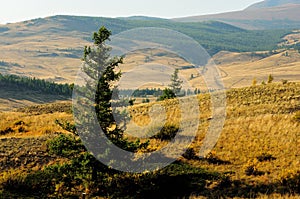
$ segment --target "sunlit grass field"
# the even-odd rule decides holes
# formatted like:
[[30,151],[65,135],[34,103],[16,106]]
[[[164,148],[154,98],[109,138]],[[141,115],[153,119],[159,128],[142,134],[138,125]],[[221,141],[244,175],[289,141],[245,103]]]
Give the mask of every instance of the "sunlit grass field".
[[[285,84],[277,83],[227,90],[227,99],[226,118],[222,133],[215,147],[208,157],[218,161],[216,162],[205,161],[195,158],[188,159],[181,157],[180,160],[193,166],[227,174],[230,179],[244,181],[250,184],[256,184],[260,183],[267,184],[274,183],[300,172],[300,101],[300,84],[291,82]],[[56,119],[63,121],[72,121],[71,102],[65,103],[50,104],[25,108],[10,112],[0,112],[0,124],[1,140],[14,139],[42,138],[46,139],[55,136],[55,133],[61,132],[67,133],[55,123]],[[184,123],[196,118],[185,117],[181,122],[182,112],[177,99],[135,105],[128,109],[132,119],[132,123],[140,127],[147,126],[142,133],[146,135],[158,133],[161,125],[159,119],[163,120],[168,125],[180,126],[180,122]],[[209,94],[202,94],[197,96],[200,114],[198,116],[199,125],[196,138],[190,147],[197,154],[201,147],[212,118],[211,99]],[[11,163],[8,169],[1,171],[1,176],[13,175],[32,169],[34,164],[26,164],[22,162],[17,164]],[[168,144],[168,142],[152,138],[147,151],[155,151]],[[22,152],[7,155],[8,151],[2,148],[1,164],[7,163],[7,158],[13,160]],[[165,112],[165,117],[151,113],[151,107],[161,107]],[[259,198],[296,198],[298,197],[273,195],[269,196],[267,192]],[[26,149],[27,145],[25,141],[22,146]],[[41,162],[42,166],[50,163]],[[186,110],[193,108],[187,105]],[[198,196],[191,196],[192,199]]]

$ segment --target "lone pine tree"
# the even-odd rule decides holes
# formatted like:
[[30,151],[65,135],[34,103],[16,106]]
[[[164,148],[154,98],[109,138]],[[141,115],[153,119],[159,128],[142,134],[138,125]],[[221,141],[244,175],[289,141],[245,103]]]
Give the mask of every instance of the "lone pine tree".
[[[114,117],[118,113],[113,113],[112,105],[112,101],[113,89],[115,90],[114,83],[119,80],[121,76],[121,72],[116,72],[116,68],[123,63],[123,57],[111,57],[110,54],[111,48],[105,42],[110,40],[111,32],[103,26],[102,26],[97,33],[96,31],[93,36],[94,46],[93,48],[85,46],[84,53],[83,62],[84,60],[83,72],[93,81],[86,83],[87,92],[95,92],[95,108],[98,120],[102,130],[111,141],[118,146],[126,150],[134,151],[140,148],[145,146],[138,141],[133,143],[124,138],[124,131],[115,121]],[[95,88],[90,86],[92,82],[96,82]]]

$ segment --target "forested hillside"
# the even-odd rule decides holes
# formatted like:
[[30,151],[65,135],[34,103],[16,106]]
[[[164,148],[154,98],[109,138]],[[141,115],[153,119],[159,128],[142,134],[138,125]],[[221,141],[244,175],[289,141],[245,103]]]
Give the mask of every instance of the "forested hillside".
[[64,95],[70,97],[71,97],[72,93],[72,87],[74,86],[67,84],[57,84],[53,82],[47,82],[49,81],[34,78],[17,76],[15,75],[2,75],[0,72],[0,87],[2,87],[8,90],[13,88],[22,91],[26,91],[28,90],[33,91],[37,91],[44,94]]
[[[183,23],[171,21],[172,20],[154,18],[150,20],[146,18],[140,18],[133,20],[131,18],[120,19],[87,17],[69,16],[56,16],[48,18],[45,22],[48,20],[55,22],[62,23],[65,30],[81,32],[91,32],[99,27],[99,25],[103,25],[112,31],[114,35],[120,32],[134,28],[143,27],[159,27],[172,29],[184,33],[198,41],[212,55],[222,50],[235,51],[250,51],[269,50],[275,48],[277,44],[281,41],[282,36],[290,32],[290,30],[246,30],[221,22],[212,21],[192,23]],[[90,35],[87,35],[86,39],[90,41]]]
[[[2,27],[7,29],[0,36],[0,37],[13,37],[24,38],[32,36],[40,36],[45,34],[52,35],[68,35],[82,38],[89,41],[91,37],[90,33],[96,29],[103,25],[112,31],[113,35],[129,29],[141,27],[156,27],[167,28],[181,32],[193,38],[203,45],[211,55],[215,54],[221,50],[236,51],[248,51],[269,50],[275,48],[283,36],[290,32],[290,30],[245,30],[225,23],[212,21],[189,23],[185,23],[177,22],[165,19],[140,17],[136,18],[112,18],[92,17],[70,16],[52,16],[54,17],[42,18],[28,21],[17,24],[12,24]],[[14,25],[18,25],[24,29],[25,27],[25,31],[19,32],[15,29]]]

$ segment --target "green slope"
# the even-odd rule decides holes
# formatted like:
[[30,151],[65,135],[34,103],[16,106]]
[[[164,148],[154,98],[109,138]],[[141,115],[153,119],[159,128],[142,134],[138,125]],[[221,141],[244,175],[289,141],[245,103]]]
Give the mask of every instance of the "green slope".
[[214,21],[191,23],[186,23],[176,22],[164,19],[140,20],[113,19],[107,18],[77,17],[71,16],[57,16],[52,19],[58,18],[57,19],[65,18],[64,25],[68,31],[74,31],[91,33],[103,25],[110,29],[115,34],[130,29],[140,27],[156,27],[167,28],[181,32],[195,39],[212,55],[217,53],[222,50],[235,51],[239,52],[244,51],[251,51],[270,50],[276,48],[277,44],[282,41],[282,37],[290,32],[290,30],[245,30],[225,23]]
[[129,29],[141,27],[156,27],[172,29],[183,33],[195,39],[212,55],[222,50],[235,51],[251,51],[270,50],[276,48],[277,44],[282,41],[283,36],[291,32],[290,30],[245,30],[225,23],[213,21],[192,23],[175,22],[166,19],[139,17],[129,18],[112,18],[92,17],[70,16],[62,16],[62,15],[22,22],[32,31],[15,32],[9,31],[9,25],[1,27],[2,29],[7,31],[0,33],[0,36],[26,38],[27,36],[38,35],[68,35],[72,37],[80,37],[90,41],[91,35],[95,31],[101,26],[105,26],[112,31],[113,35]]

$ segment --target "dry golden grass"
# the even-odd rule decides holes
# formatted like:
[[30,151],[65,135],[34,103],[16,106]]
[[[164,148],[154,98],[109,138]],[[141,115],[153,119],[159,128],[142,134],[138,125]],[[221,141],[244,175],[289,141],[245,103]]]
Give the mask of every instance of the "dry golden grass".
[[0,87],[0,91],[1,95],[0,96],[0,112],[3,111],[11,111],[14,109],[20,108],[22,107],[31,106],[39,104],[52,103],[56,102],[57,103],[69,100],[71,99],[67,98],[69,97],[50,94],[43,94],[39,92],[33,91],[27,90],[29,91],[23,91],[19,89],[7,88]]
[[[216,55],[213,58],[220,70],[222,74],[224,84],[226,88],[235,88],[249,86],[254,78],[256,78],[259,85],[262,81],[266,82],[269,74],[273,75],[276,82],[280,82],[281,80],[296,81],[300,80],[300,52],[293,50],[289,50],[287,51],[277,51],[281,53],[279,53],[265,58],[251,57],[251,53],[237,53],[223,52]],[[288,53],[288,56],[285,55]]]
[[[274,81],[279,82],[282,80],[297,81],[300,79],[300,53],[295,50],[278,50],[278,54],[271,55],[264,58],[258,55],[268,52],[257,52],[257,56],[250,53],[221,52],[212,57],[212,59],[219,69],[222,76],[222,79],[226,88],[236,88],[248,86],[252,84],[252,80],[256,78],[259,85],[263,81],[267,82],[268,75],[272,74],[274,77]],[[162,87],[168,85],[170,77],[175,68],[191,65],[179,57],[168,53],[166,56],[158,56],[156,55],[163,52],[156,50],[150,51],[138,52],[128,55],[124,61],[124,65],[121,66],[121,71],[129,73],[136,78],[127,85],[120,85],[129,88],[134,88],[146,79],[148,78],[150,83],[153,78],[158,83],[162,82],[160,86],[156,84],[148,86],[146,87]],[[206,91],[206,86],[200,71],[202,69],[184,69],[179,71],[179,75],[185,82],[184,88],[199,88]],[[153,67],[153,65],[158,65],[167,66],[169,67]],[[145,59],[150,58],[146,64]],[[145,86],[141,84],[141,88],[145,88]],[[194,78],[190,78],[192,74]],[[142,77],[141,81],[138,80]]]
[[[45,34],[42,32],[50,27],[54,28],[62,28],[60,24],[54,23],[49,18],[45,18],[46,23],[41,23],[35,26],[34,31],[28,22],[24,22],[8,25],[10,30],[5,34],[0,36],[0,46],[1,60],[4,61],[18,64],[21,66],[11,66],[7,72],[10,74],[14,74],[53,80],[57,82],[74,82],[78,69],[81,64],[80,58],[71,58],[66,55],[70,54],[67,50],[71,49],[80,50],[89,43],[82,38],[82,35],[70,32],[69,35],[61,35],[50,31]],[[46,56],[44,55],[55,53],[60,56]]]
[[299,199],[300,197],[300,196],[292,196],[286,195],[282,196],[278,194],[274,194],[272,195],[263,195],[258,197],[258,199]]
[[[294,118],[300,108],[300,83],[289,83],[284,85],[280,82],[263,86],[255,86],[238,89],[232,89],[227,92],[227,115],[224,127],[221,135],[214,149],[213,153],[218,159],[229,162],[229,164],[213,164],[203,161],[181,159],[196,167],[205,168],[212,171],[223,172],[228,172],[232,180],[244,180],[250,183],[273,183],[288,175],[299,171],[300,157],[300,153],[299,149],[300,143],[300,122]],[[10,126],[16,132],[1,136],[2,138],[19,137],[23,138],[53,134],[55,132],[62,132],[63,130],[55,124],[55,119],[72,121],[72,113],[56,112],[52,113],[44,110],[56,110],[51,105],[47,105],[43,108],[38,109],[32,108],[22,112],[8,112],[0,113],[0,130],[4,130]],[[130,112],[132,116],[132,121],[141,127],[152,124],[155,134],[159,125],[156,120],[151,124],[150,118],[164,119],[155,112],[149,115],[149,110],[154,106],[165,109],[166,115],[166,120],[168,124],[178,124],[181,118],[182,113],[178,107],[178,100],[165,100],[167,101],[137,105],[130,108]],[[199,151],[209,126],[211,117],[210,98],[209,94],[198,95],[200,115],[196,117],[200,122],[198,130],[198,134],[192,146],[195,151]],[[162,142],[156,139],[151,139],[149,150],[152,151],[160,148],[168,144],[167,140]],[[245,169],[250,165],[254,166],[262,175],[246,175]],[[268,161],[258,161],[258,157],[264,154],[269,154],[276,159]],[[25,128],[26,132],[20,133],[18,131],[20,121],[25,122],[21,126]],[[191,113],[191,117],[186,117],[184,123],[188,124],[189,120],[195,119]],[[190,110],[187,104],[186,110]]]
[[24,137],[39,136],[47,134],[52,134],[56,132],[64,132],[55,122],[56,119],[63,120],[72,121],[73,119],[71,113],[61,112],[55,112],[51,113],[51,105],[47,105],[50,107],[50,111],[45,113],[29,112],[0,112],[0,131],[3,131],[8,128],[10,128],[15,132],[0,136],[0,138],[11,137]]
[[[13,137],[7,138],[0,137],[0,181],[1,187],[5,183],[9,183],[13,181],[18,182],[23,181],[26,176],[31,172],[35,172],[43,170],[45,166],[67,163],[68,159],[57,156],[53,154],[49,154],[47,147],[47,140],[53,139],[55,135],[46,135],[30,137],[29,136],[20,138]],[[1,194],[4,194],[0,191],[1,198],[19,198],[22,196],[6,196]]]
[[[230,162],[230,164],[222,165],[218,165],[200,162],[197,160],[188,161],[190,164],[218,172],[231,172],[232,179],[239,179],[264,183],[274,182],[289,173],[299,171],[300,155],[299,147],[300,143],[300,133],[299,131],[300,123],[294,120],[296,112],[300,107],[300,83],[290,83],[286,85],[276,84],[229,90],[227,100],[228,104],[226,121],[220,138],[213,152],[219,159]],[[206,133],[211,115],[210,106],[210,99],[209,95],[200,95],[199,97],[201,114],[198,135],[193,147],[196,152],[199,151]],[[153,103],[146,105],[142,105],[133,107],[133,121],[137,122],[139,126],[149,125],[149,116],[147,113]],[[160,103],[165,107],[169,123],[177,123],[180,119],[180,110],[174,104],[174,99]],[[244,169],[252,163],[263,175],[253,176],[247,176]],[[276,160],[259,162],[257,158],[263,154],[270,154]],[[151,141],[151,150],[160,145],[157,141]]]
[[[258,199],[299,199],[300,197],[300,196],[294,196],[286,195],[275,194],[271,195],[262,195],[258,197],[253,197],[253,199],[255,198]],[[195,195],[191,196],[190,195],[189,199],[207,199],[207,197],[201,196],[193,196]],[[240,199],[242,198],[235,197],[232,199]]]

